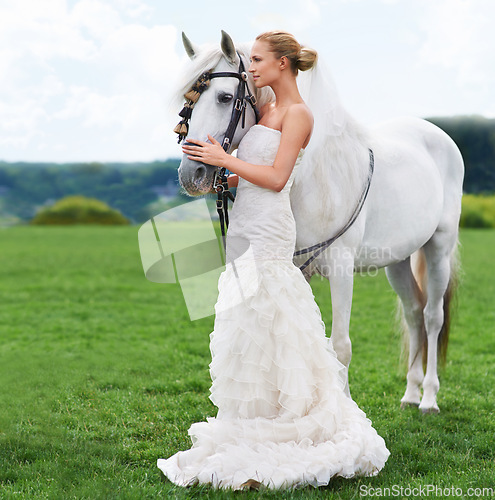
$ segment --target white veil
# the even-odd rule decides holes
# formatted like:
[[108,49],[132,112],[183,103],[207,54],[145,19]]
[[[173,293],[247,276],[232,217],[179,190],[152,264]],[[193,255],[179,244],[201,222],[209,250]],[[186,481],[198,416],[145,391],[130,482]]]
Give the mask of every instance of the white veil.
[[[313,133],[305,152],[301,167],[296,175],[291,194],[294,213],[318,215],[322,225],[336,225],[335,229],[339,229],[350,217],[358,200],[369,172],[368,131],[356,122],[343,106],[333,79],[324,62],[319,58],[316,65],[310,70],[299,73],[297,79],[298,87],[302,97],[313,113],[314,121]],[[318,199],[318,204],[307,200]],[[309,177],[312,182],[305,182]]]
[[306,151],[306,155],[313,156],[321,147],[324,141],[330,136],[340,136],[346,127],[349,117],[340,100],[336,86],[328,68],[319,57],[317,62],[313,68],[307,71],[299,72],[297,79],[298,88],[302,97],[313,113],[314,121],[313,135]]

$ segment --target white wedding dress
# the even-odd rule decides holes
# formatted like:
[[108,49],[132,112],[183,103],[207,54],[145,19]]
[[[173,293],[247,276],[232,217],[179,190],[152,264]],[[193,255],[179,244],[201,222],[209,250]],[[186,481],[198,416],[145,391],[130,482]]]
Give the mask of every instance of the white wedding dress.
[[[325,336],[325,326],[310,286],[292,260],[295,244],[295,224],[290,205],[289,193],[297,167],[304,155],[302,149],[290,178],[281,192],[260,187],[240,178],[227,236],[227,265],[219,280],[214,330],[211,334],[211,399],[218,408],[217,417],[191,426],[189,431],[193,444],[191,449],[179,452],[167,459],[158,459],[158,466],[172,482],[183,486],[207,482],[215,487],[238,489],[251,478],[270,488],[282,488],[327,485],[334,476],[375,475],[384,466],[389,454],[384,442],[355,402],[344,394],[343,366],[337,359],[330,340]],[[272,165],[280,143],[281,132],[256,124],[248,132],[240,144],[237,156],[251,164]]]

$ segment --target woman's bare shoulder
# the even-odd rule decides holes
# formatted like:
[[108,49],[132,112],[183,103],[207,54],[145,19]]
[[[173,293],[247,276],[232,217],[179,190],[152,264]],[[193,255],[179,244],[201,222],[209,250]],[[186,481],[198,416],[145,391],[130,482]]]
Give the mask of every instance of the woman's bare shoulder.
[[307,121],[313,122],[313,115],[310,109],[304,102],[297,103],[291,104],[286,113],[286,117],[290,119],[296,119],[300,120],[301,119]]
[[314,120],[313,115],[309,107],[303,102],[291,104],[286,113],[283,120],[282,127],[289,123],[301,125],[308,127],[310,131],[313,126]]

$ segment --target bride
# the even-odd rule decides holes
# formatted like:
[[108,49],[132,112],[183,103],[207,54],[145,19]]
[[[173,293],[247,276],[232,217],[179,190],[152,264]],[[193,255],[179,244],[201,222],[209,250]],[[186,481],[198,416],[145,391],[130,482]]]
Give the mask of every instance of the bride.
[[[211,399],[218,408],[217,417],[192,425],[189,431],[193,444],[191,449],[179,452],[167,459],[158,459],[158,466],[171,481],[182,486],[204,483],[221,488],[284,488],[327,485],[334,476],[349,477],[378,474],[390,454],[384,442],[355,402],[345,394],[343,367],[336,357],[309,284],[292,261],[295,244],[295,224],[290,205],[289,193],[295,173],[312,135],[313,115],[299,93],[296,81],[298,70],[308,70],[316,64],[317,52],[301,46],[291,34],[284,32],[267,32],[258,36],[252,48],[250,71],[258,88],[270,86],[276,99],[260,110],[261,119],[244,137],[238,149],[237,158],[225,153],[221,145],[209,135],[209,143],[188,138],[183,150],[191,160],[226,168],[236,175],[229,175],[229,187],[238,187],[227,236],[227,267],[219,278],[214,330],[211,334]],[[239,288],[239,275],[249,276],[242,284],[252,291],[243,295],[243,301],[233,300],[233,291]]]

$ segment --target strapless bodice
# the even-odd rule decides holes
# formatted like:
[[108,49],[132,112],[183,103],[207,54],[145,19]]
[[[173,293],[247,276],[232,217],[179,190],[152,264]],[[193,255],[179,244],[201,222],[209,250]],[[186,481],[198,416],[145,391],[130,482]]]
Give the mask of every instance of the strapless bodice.
[[[292,260],[295,244],[295,223],[290,204],[289,196],[296,170],[302,159],[305,150],[301,149],[291,174],[284,188],[279,192],[258,186],[240,177],[235,199],[230,218],[229,228],[227,234],[227,262],[243,258],[269,260],[273,259]],[[280,131],[258,124],[252,127],[243,138],[238,149],[237,157],[252,164],[263,165],[272,165],[274,161],[279,148],[281,136]]]

